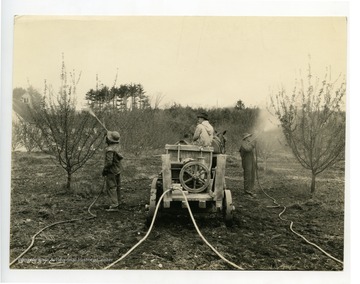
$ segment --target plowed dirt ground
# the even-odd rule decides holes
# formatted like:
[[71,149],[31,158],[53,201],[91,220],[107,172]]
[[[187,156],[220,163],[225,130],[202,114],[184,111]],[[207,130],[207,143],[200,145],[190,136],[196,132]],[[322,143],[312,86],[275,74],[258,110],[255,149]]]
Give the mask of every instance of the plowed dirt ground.
[[[30,245],[32,236],[41,229],[55,222],[76,219],[80,220],[58,224],[43,231],[36,237],[33,247],[10,267],[16,269],[101,269],[118,259],[143,238],[148,231],[145,206],[149,201],[149,191],[152,180],[161,170],[161,157],[153,154],[142,157],[126,157],[123,162],[122,185],[123,190],[122,201],[119,212],[105,212],[104,207],[108,202],[103,194],[90,209],[96,218],[89,219],[89,207],[99,193],[103,185],[101,174],[102,160],[101,154],[74,175],[72,192],[68,192],[64,187],[66,177],[64,171],[51,162],[50,157],[44,154],[13,153],[12,164],[10,263]],[[309,244],[289,229],[293,221],[293,229],[337,259],[343,262],[344,246],[344,165],[338,165],[321,174],[317,180],[317,192],[315,196],[310,195],[308,172],[301,168],[289,154],[284,153],[270,160],[264,169],[264,164],[259,164],[259,178],[256,188],[257,198],[248,198],[242,193],[243,181],[238,153],[227,156],[226,175],[226,187],[231,191],[235,207],[233,227],[226,227],[221,214],[194,215],[198,226],[205,239],[225,258],[246,270],[298,270],[333,271],[343,270],[343,264],[334,260],[318,249]],[[184,214],[164,214],[158,218],[149,236],[131,254],[110,268],[121,270],[235,270],[210,249],[198,235],[185,208]],[[278,207],[269,196],[275,199]]]

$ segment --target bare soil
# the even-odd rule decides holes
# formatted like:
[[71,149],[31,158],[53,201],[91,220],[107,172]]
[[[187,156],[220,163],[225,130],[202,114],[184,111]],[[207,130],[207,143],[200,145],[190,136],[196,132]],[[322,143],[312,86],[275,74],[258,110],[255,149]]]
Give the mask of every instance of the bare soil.
[[[53,163],[48,155],[37,153],[13,153],[12,164],[10,263],[30,245],[32,236],[44,227],[59,221],[75,220],[53,226],[39,233],[32,248],[10,267],[16,269],[101,269],[118,259],[142,239],[148,231],[145,206],[149,201],[151,180],[161,171],[161,159],[159,155],[125,158],[123,164],[122,182],[123,194],[119,212],[106,212],[107,198],[102,194],[89,211],[97,216],[93,219],[87,210],[102,189],[103,181],[101,176],[102,162],[101,155],[74,175],[71,193],[65,189],[65,172]],[[342,164],[328,170],[317,178],[317,194],[311,197],[309,186],[309,173],[300,167],[289,154],[284,153],[270,160],[264,172],[263,163],[259,165],[259,178],[256,188],[257,198],[249,198],[242,193],[243,181],[239,156],[235,153],[227,157],[226,176],[226,187],[231,191],[235,207],[233,227],[226,227],[221,214],[194,215],[202,235],[225,258],[246,270],[298,270],[339,271],[344,269],[343,265],[308,243],[289,229],[292,221],[294,230],[335,258],[342,261],[344,252],[344,168]],[[149,236],[131,254],[110,268],[122,270],[235,270],[211,250],[198,235],[185,208],[183,214],[164,214],[157,219]],[[278,207],[269,196],[275,199]]]

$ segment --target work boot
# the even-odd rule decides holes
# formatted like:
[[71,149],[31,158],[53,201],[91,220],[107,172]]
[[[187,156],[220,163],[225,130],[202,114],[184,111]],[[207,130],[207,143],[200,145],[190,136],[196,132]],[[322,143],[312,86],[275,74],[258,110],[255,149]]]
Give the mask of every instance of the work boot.
[[248,191],[245,191],[245,194],[249,195],[251,197],[256,197],[256,194]]

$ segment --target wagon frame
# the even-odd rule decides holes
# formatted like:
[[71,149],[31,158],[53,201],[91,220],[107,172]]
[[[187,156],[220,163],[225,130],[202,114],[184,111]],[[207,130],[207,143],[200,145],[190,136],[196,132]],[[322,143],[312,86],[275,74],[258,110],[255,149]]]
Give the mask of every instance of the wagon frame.
[[[177,144],[166,144],[165,149],[166,153],[161,155],[162,167],[160,174],[152,182],[150,190],[150,202],[148,206],[147,222],[148,224],[152,221],[155,211],[156,206],[162,194],[169,189],[173,189],[166,193],[161,201],[160,208],[162,212],[186,208],[188,203],[193,212],[222,212],[226,225],[232,225],[233,219],[233,212],[235,208],[232,202],[231,190],[226,189],[225,177],[226,155],[222,154],[214,154],[214,147],[205,147],[194,145],[184,145],[179,143]],[[185,192],[186,200],[183,194]]]

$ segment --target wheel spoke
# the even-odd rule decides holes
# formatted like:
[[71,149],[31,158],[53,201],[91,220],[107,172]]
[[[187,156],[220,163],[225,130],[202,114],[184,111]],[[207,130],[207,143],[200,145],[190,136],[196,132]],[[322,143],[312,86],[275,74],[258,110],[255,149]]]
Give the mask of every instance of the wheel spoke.
[[184,182],[186,185],[189,181],[194,180],[193,177],[190,178],[184,181]]
[[184,173],[186,173],[193,177],[194,176],[194,172],[191,172],[187,170],[185,170]]

